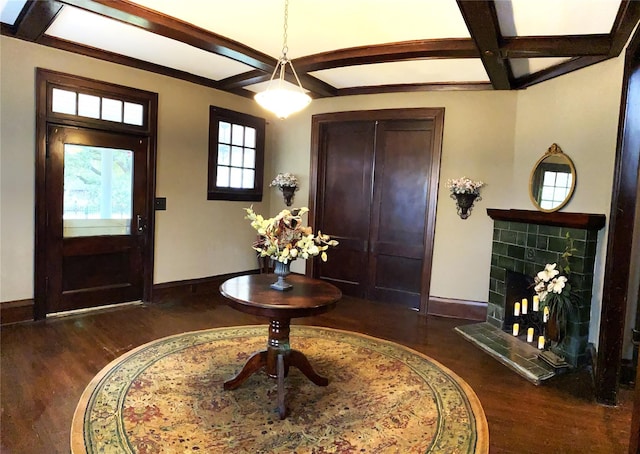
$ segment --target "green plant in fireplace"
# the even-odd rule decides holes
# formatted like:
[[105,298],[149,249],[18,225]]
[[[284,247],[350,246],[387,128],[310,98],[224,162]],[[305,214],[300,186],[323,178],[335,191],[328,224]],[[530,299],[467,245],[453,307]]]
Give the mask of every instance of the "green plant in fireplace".
[[571,270],[569,261],[575,251],[573,240],[567,232],[565,250],[557,263],[546,264],[544,269],[537,273],[534,279],[534,289],[540,301],[540,309],[549,315],[549,334],[550,340],[561,343],[566,333],[568,319],[579,303],[578,297],[572,289],[570,281]]

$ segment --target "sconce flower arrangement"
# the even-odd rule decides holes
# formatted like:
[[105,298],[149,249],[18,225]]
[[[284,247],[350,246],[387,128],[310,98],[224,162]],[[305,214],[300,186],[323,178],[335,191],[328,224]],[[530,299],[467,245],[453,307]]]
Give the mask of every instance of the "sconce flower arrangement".
[[456,200],[457,214],[463,219],[467,219],[470,215],[475,202],[481,200],[480,189],[486,184],[481,181],[474,181],[464,176],[460,178],[447,180],[446,186],[451,192],[450,197]]
[[288,172],[284,173],[280,173],[271,181],[270,187],[278,187],[283,194],[286,206],[291,206],[292,204],[294,194],[299,188],[299,182],[298,178],[294,175]]

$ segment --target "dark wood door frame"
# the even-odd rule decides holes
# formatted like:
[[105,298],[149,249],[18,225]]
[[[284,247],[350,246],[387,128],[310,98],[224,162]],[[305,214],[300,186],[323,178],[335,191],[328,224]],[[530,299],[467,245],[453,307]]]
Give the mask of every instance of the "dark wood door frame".
[[636,200],[638,196],[638,175],[640,160],[640,112],[638,108],[640,104],[640,30],[636,30],[626,53],[614,173],[613,192],[610,212],[601,315],[600,320],[600,331],[596,369],[596,397],[600,403],[615,405],[617,401],[624,333],[626,328],[627,299],[634,297],[628,294],[628,286],[632,268],[640,266],[640,258],[631,256],[634,225],[636,221]]
[[[322,171],[324,167],[320,161],[321,133],[323,123],[351,121],[414,120],[430,120],[434,122],[433,156],[431,170],[431,178],[428,186],[427,199],[428,209],[426,214],[425,225],[425,246],[425,255],[423,259],[420,307],[420,313],[427,315],[430,288],[437,203],[444,122],[444,108],[416,108],[412,109],[388,109],[364,111],[353,111],[313,115],[312,120],[311,148],[310,190],[309,201],[309,221],[314,230],[318,228],[316,224],[320,194],[318,190],[319,184],[323,179]],[[314,276],[314,261],[307,261],[307,267],[306,272],[308,276]]]
[[[133,134],[148,138],[149,148],[147,167],[147,198],[144,204],[148,214],[147,227],[150,233],[143,254],[143,301],[148,302],[152,300],[154,241],[155,221],[154,201],[156,180],[157,128],[158,97],[157,93],[150,92],[40,68],[36,69],[36,99],[35,200],[34,319],[44,319],[47,313],[47,220],[46,187],[45,180],[47,176],[47,132],[49,124],[95,129],[109,132]],[[115,95],[120,99],[130,100],[144,105],[146,114],[142,125],[135,126],[76,116],[52,113],[49,91],[53,87],[94,94],[101,96]]]

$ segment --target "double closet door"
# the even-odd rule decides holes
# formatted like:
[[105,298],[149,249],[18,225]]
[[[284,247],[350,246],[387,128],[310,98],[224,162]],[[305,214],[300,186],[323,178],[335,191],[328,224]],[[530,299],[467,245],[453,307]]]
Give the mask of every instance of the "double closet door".
[[339,287],[345,294],[373,300],[387,301],[426,312],[429,290],[443,113],[441,109],[418,109],[398,111],[380,111],[314,116],[314,172],[317,177],[315,192],[315,227],[337,239],[341,244],[329,252],[329,261],[314,263],[313,276],[330,282]]

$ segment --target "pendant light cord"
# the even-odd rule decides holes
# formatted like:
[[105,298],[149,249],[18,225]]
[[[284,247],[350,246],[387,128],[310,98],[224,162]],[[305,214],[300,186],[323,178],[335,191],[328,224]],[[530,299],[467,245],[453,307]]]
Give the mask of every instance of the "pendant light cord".
[[283,49],[282,47],[283,58],[286,62],[287,59],[288,45],[287,46],[288,30],[288,8],[289,0],[285,0],[284,17],[284,21],[283,44]]

